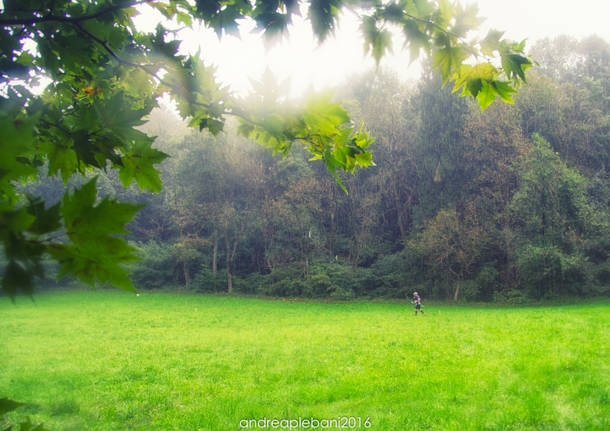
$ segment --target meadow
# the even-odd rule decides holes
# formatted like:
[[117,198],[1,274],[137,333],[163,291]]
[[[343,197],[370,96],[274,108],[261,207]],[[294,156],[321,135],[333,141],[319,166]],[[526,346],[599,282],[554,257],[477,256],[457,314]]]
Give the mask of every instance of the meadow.
[[609,344],[610,302],[558,306],[502,307],[436,305],[424,302],[426,315],[415,317],[409,304],[361,302],[343,303],[298,302],[249,298],[143,292],[139,297],[123,291],[90,291],[42,293],[30,298],[18,297],[15,305],[7,298],[0,298],[0,396],[28,403],[9,416],[13,421],[27,416],[53,430],[191,430],[290,429],[244,427],[243,419],[339,419],[342,426],[319,429],[427,430],[610,430],[610,377]]

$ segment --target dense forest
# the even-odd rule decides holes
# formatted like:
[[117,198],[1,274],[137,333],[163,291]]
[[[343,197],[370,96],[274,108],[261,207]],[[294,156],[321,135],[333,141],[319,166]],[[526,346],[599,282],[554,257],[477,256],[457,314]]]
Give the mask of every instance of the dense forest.
[[[574,295],[607,295],[610,291],[610,177],[607,170],[610,162],[610,44],[596,36],[580,40],[563,37],[537,42],[530,52],[538,63],[528,75],[528,82],[514,98],[514,105],[496,103],[483,112],[470,98],[460,97],[434,73],[426,70],[418,83],[404,83],[391,74],[371,73],[355,77],[335,92],[354,120],[362,122],[376,139],[371,146],[375,166],[339,175],[347,193],[321,162],[301,148],[293,148],[285,158],[239,136],[230,124],[218,137],[190,130],[170,110],[155,110],[143,130],[156,136],[155,146],[172,156],[161,165],[164,188],[160,194],[144,193],[134,186],[125,190],[114,171],[92,173],[102,194],[146,204],[130,225],[129,239],[139,250],[141,260],[132,264],[132,279],[138,289],[186,289],[199,292],[231,292],[293,297],[329,297],[339,299],[362,297],[403,297],[417,289],[426,298],[519,303],[524,301]],[[250,102],[257,106],[272,105],[286,93],[270,71],[256,83],[262,96]],[[26,190],[45,196],[48,203],[61,198],[64,187],[61,178],[51,177],[26,186]]]

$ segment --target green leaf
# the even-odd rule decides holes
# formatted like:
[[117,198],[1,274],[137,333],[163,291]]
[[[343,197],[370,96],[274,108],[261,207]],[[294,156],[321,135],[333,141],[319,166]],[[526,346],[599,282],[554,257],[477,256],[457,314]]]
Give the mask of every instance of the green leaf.
[[324,41],[328,35],[334,31],[335,23],[338,13],[337,0],[311,0],[309,8],[309,13],[314,33],[320,42]]
[[519,78],[524,82],[526,82],[525,72],[530,66],[531,68],[532,63],[529,59],[519,54],[515,54],[504,52],[501,54],[502,62],[502,66],[504,70],[507,77],[517,84],[519,82]]
[[151,112],[152,106],[140,107],[134,107],[131,102],[130,98],[123,92],[119,91],[110,98],[99,103],[95,104],[95,115],[92,120],[94,123],[100,121],[104,127],[110,130],[120,137],[129,139],[133,137],[134,133],[142,135],[133,127],[139,126],[145,123],[144,116]]
[[340,103],[335,103],[331,102],[331,93],[322,93],[324,94],[311,96],[307,101],[305,105],[305,114],[310,120],[311,125],[316,125],[332,123],[335,128],[339,125],[349,122],[349,116],[346,110],[342,107]]
[[449,22],[455,16],[456,10],[456,6],[448,0],[438,0],[438,9],[440,17],[442,21],[440,22]]
[[209,19],[215,14],[219,11],[221,6],[220,1],[216,0],[196,0],[196,4],[197,12],[199,12],[204,19]]
[[35,217],[28,212],[26,208],[16,208],[8,207],[11,208],[0,212],[0,228],[3,228],[0,232],[0,238],[6,239],[6,234],[10,232],[21,232],[30,228],[35,221]]
[[60,172],[62,178],[65,184],[78,168],[78,160],[76,152],[73,149],[62,146],[59,144],[55,144],[52,148],[53,153],[49,155],[49,174],[50,176]]
[[20,289],[30,294],[33,290],[33,274],[17,260],[10,260],[4,271],[2,282],[2,290],[8,294],[12,299]]
[[489,105],[495,101],[496,97],[496,93],[494,90],[493,86],[488,83],[488,82],[483,80],[481,83],[482,84],[480,90],[476,96],[479,104],[482,110],[486,109]]
[[496,30],[491,29],[486,36],[481,42],[481,52],[486,55],[492,56],[494,51],[499,50],[501,46],[500,40],[504,33]]
[[338,184],[345,193],[346,194],[348,194],[348,191],[342,182],[336,171],[336,165],[337,167],[336,161],[332,156],[326,157],[322,156],[325,162],[327,169],[335,179],[336,180]]
[[459,68],[459,72],[454,75],[455,83],[453,92],[457,91],[461,88],[463,88],[462,97],[469,94],[476,98],[476,97],[482,86],[482,81],[490,81],[495,79],[500,73],[491,63],[481,63],[474,66],[468,65],[464,65]]
[[501,97],[503,101],[512,104],[514,103],[512,96],[513,94],[518,92],[511,86],[509,82],[503,81],[494,81],[491,83],[494,88],[497,94]]
[[168,157],[168,155],[158,150],[152,148],[152,139],[144,136],[137,140],[130,145],[125,155],[121,159],[121,164],[119,170],[119,177],[123,185],[127,188],[132,182],[134,178],[141,189],[146,189],[156,193],[160,192],[162,188],[162,182],[158,170],[153,166],[160,163]]
[[250,137],[252,132],[254,131],[254,127],[253,125],[246,122],[242,119],[240,119],[240,123],[238,127],[238,134],[239,134],[245,137]]
[[359,166],[366,167],[364,166],[369,166],[373,164],[372,159],[372,153],[370,152],[363,152],[361,153],[355,154],[355,158]]
[[63,201],[62,211],[68,236],[83,239],[101,237],[111,234],[129,233],[123,226],[132,219],[135,214],[142,206],[128,203],[120,203],[113,199],[105,198],[98,205],[94,205],[96,198],[96,184],[97,176],[79,189],[65,195]]
[[35,174],[38,170],[29,163],[29,158],[34,150],[34,128],[39,118],[39,115],[31,116],[27,116],[16,107],[11,107],[6,103],[0,113],[0,130],[2,130],[2,157],[0,157],[0,184],[6,184],[10,181],[20,179]]
[[365,17],[361,26],[365,41],[365,52],[371,52],[376,63],[378,66],[381,59],[387,51],[391,51],[392,45],[392,37],[390,31],[386,29],[379,29],[376,24],[374,17]]
[[433,54],[433,66],[438,69],[441,74],[444,86],[452,75],[454,70],[456,70],[460,68],[463,62],[468,56],[467,52],[461,46],[446,46],[436,50]]
[[381,11],[380,15],[385,21],[389,22],[398,23],[402,23],[405,16],[405,12],[402,5],[398,3],[390,3],[384,7]]
[[214,12],[206,22],[216,33],[220,37],[225,33],[239,36],[239,26],[238,21],[245,18],[245,14],[252,8],[248,2],[241,0],[235,0],[233,1],[225,1],[222,9]]
[[60,205],[59,203],[48,208],[45,208],[45,202],[40,198],[28,197],[27,212],[34,217],[33,223],[29,225],[28,230],[33,233],[39,235],[52,232],[58,230],[61,226]]
[[267,38],[272,38],[276,36],[284,34],[286,32],[288,24],[290,23],[290,15],[288,14],[279,13],[274,11],[270,11],[256,16],[256,20],[258,28],[264,32]]
[[429,36],[426,33],[424,25],[420,22],[414,19],[408,18],[403,24],[403,30],[405,34],[410,51],[410,62],[416,61],[419,56],[421,49],[428,49],[430,42]]
[[224,121],[223,121],[208,117],[207,117],[200,120],[199,125],[199,130],[207,129],[212,135],[217,136],[224,128]]
[[478,27],[478,25],[483,21],[478,15],[478,6],[475,4],[471,4],[464,6],[457,4],[456,9],[455,22],[451,29],[452,33],[464,37],[471,30]]
[[103,283],[107,282],[124,289],[133,291],[134,287],[128,277],[128,272],[120,264],[136,260],[135,248],[129,246],[123,238],[116,237],[116,234],[128,233],[125,226],[142,206],[128,203],[120,203],[113,199],[105,198],[98,205],[94,205],[96,198],[96,177],[72,193],[65,195],[62,204],[62,213],[67,234],[72,244],[55,244],[50,247],[51,255],[60,262],[60,276],[64,274],[73,274],[83,281],[93,285],[96,280]]

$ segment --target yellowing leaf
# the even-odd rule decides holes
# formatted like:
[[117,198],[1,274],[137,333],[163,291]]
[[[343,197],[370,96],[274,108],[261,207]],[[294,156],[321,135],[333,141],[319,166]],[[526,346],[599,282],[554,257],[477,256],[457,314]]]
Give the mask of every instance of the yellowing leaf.
[[478,92],[477,99],[480,106],[482,110],[486,109],[491,103],[493,103],[496,97],[496,93],[491,85],[486,81],[482,81],[482,85],[480,91]]

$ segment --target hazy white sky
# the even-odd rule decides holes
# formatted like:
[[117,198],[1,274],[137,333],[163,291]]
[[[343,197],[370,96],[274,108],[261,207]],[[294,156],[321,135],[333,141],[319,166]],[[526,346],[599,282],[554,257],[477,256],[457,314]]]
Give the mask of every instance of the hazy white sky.
[[[289,78],[291,83],[291,93],[296,96],[311,86],[318,89],[336,85],[349,78],[352,74],[372,68],[374,64],[373,60],[364,54],[363,41],[357,20],[346,11],[340,21],[335,36],[319,46],[312,33],[308,22],[297,17],[290,30],[289,38],[271,46],[266,46],[261,35],[252,32],[253,24],[245,22],[241,29],[241,38],[226,36],[219,41],[214,32],[208,29],[183,34],[184,42],[183,49],[193,52],[200,48],[206,64],[214,63],[218,68],[218,79],[240,93],[247,93],[251,79],[260,77],[267,66],[281,79]],[[567,34],[581,38],[595,33],[610,42],[610,0],[496,0],[466,0],[461,3],[478,3],[480,16],[487,18],[481,27],[481,34],[486,34],[489,28],[506,31],[506,36],[515,40],[527,39],[531,43],[542,38]],[[406,79],[419,77],[420,69],[418,63],[410,64],[407,52],[401,50],[403,40],[398,33],[394,43],[393,53],[382,60],[381,67],[392,70]],[[144,27],[154,24],[150,14],[142,14],[139,23]]]

